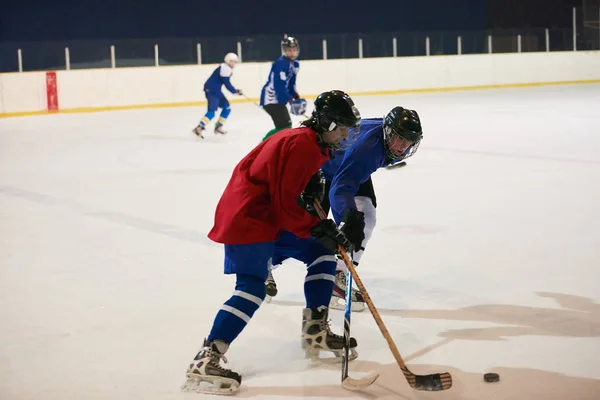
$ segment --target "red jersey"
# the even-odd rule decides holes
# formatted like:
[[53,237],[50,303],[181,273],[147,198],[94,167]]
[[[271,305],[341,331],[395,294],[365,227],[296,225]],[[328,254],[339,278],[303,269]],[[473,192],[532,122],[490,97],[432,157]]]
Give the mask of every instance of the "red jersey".
[[297,200],[311,178],[329,158],[329,152],[317,144],[317,133],[309,128],[301,127],[281,131],[260,144],[238,163],[217,206],[214,225],[208,236],[213,241],[226,244],[246,244],[275,241],[281,229],[289,231],[304,239],[310,236],[309,230],[319,222],[318,218],[311,215],[297,204]]

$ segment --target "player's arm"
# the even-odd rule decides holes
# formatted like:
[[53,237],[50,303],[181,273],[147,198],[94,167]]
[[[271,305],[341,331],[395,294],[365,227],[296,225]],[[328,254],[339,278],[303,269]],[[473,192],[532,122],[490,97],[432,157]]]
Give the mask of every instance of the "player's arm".
[[320,163],[318,149],[312,148],[307,148],[307,145],[297,140],[295,142],[286,144],[287,150],[281,161],[282,163],[278,180],[279,186],[274,193],[278,220],[281,222],[282,228],[302,237],[308,237],[309,229],[318,223],[319,219],[311,215],[299,205],[298,200],[318,167]]
[[220,66],[220,77],[221,81],[226,88],[233,94],[237,94],[238,92],[231,83],[230,79],[232,75],[233,71],[232,68],[225,64]]
[[300,97],[297,90],[296,83],[297,75],[295,74],[293,74],[289,82],[288,89],[292,99],[299,99]]
[[319,220],[313,206],[315,200],[324,193],[324,181],[318,173],[314,173],[314,168],[321,163],[320,149],[316,148],[314,143],[299,141],[291,143],[281,170],[277,205],[278,215],[282,228],[304,238],[311,236],[315,238],[332,253],[337,253],[339,245],[348,251],[352,251],[352,243],[336,225],[334,221],[329,219]]
[[288,62],[279,60],[274,63],[273,68],[274,72],[273,76],[274,82],[274,87],[279,104],[284,104],[288,103],[291,99],[287,86]]
[[338,170],[332,181],[329,196],[332,212],[336,222],[341,223],[345,210],[356,210],[357,206],[354,198],[361,184],[365,182],[379,167],[377,158],[368,151],[357,147],[353,147],[346,152]]

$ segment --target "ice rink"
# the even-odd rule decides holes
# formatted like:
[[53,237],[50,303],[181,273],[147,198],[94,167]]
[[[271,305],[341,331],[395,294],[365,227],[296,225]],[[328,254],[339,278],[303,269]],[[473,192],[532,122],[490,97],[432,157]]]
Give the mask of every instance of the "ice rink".
[[[349,364],[352,377],[378,371],[381,378],[365,392],[349,392],[340,387],[340,365],[310,366],[299,347],[305,267],[290,261],[274,272],[280,293],[271,304],[264,304],[227,354],[230,368],[244,375],[239,398],[270,399],[359,399],[472,400],[491,399],[600,400],[600,84],[512,89],[354,97],[363,117],[379,117],[397,104],[419,111],[425,136],[419,150],[403,169],[377,171],[373,178],[378,200],[378,223],[358,271],[409,367],[417,374],[447,371],[453,374],[454,386],[447,392],[417,392],[408,386],[369,312],[353,313],[352,331],[358,342],[359,359]],[[222,275],[223,248],[205,237],[212,226],[215,207],[234,166],[273,127],[268,115],[251,103],[233,104],[226,137],[209,137],[200,142],[189,134],[204,113],[205,107],[137,110],[0,119],[0,400],[193,399],[216,397],[180,393],[186,369],[210,329],[216,312],[233,291],[234,277]],[[481,375],[491,371],[501,374],[500,383],[484,383]],[[343,312],[332,312],[334,331],[341,333]]]

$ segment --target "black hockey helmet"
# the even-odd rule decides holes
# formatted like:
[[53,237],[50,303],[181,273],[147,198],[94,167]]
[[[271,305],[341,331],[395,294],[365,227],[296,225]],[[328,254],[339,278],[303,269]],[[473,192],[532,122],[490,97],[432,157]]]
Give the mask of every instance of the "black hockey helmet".
[[[419,116],[416,111],[397,106],[392,109],[386,116],[383,123],[384,138],[386,146],[386,152],[389,158],[395,160],[408,158],[415,153],[423,137],[421,124]],[[389,146],[390,140],[395,137],[398,137],[409,141],[413,144],[401,155],[394,153]]]
[[297,49],[298,51],[298,56],[300,52],[300,47],[299,42],[295,37],[287,36],[282,40],[281,45],[281,49],[284,56],[286,56],[286,51],[289,49]]
[[361,116],[353,101],[347,93],[339,90],[333,90],[319,94],[314,103],[314,109],[307,125],[314,129],[321,135],[325,132],[332,131],[339,126],[346,126],[350,128],[349,137],[338,145],[330,146],[335,149],[341,149],[348,146],[356,137],[360,127]]

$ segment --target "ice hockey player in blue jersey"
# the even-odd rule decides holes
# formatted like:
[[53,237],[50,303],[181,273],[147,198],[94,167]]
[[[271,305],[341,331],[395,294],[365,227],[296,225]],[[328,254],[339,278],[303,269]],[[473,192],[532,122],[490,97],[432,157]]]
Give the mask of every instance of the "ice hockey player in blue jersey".
[[[322,205],[327,213],[330,207],[335,221],[339,225],[344,217],[351,220],[364,220],[364,231],[348,238],[353,243],[355,251],[352,255],[353,265],[358,266],[376,223],[376,198],[371,176],[376,170],[401,161],[415,154],[423,137],[420,119],[416,111],[398,106],[392,109],[385,118],[377,118],[361,119],[360,132],[356,140],[348,149],[335,152],[334,157],[321,167],[326,183],[326,195]],[[334,288],[329,307],[335,309],[344,309],[345,305],[341,301],[345,301],[345,273],[347,269],[342,261],[338,259]],[[276,266],[286,259],[282,256],[282,249],[288,249],[290,242],[283,238],[276,243],[276,248],[271,265]],[[352,299],[352,311],[361,311],[365,309],[364,299],[358,290],[353,290]],[[277,294],[277,288],[271,272],[266,282],[267,294],[270,298]],[[307,263],[317,269],[323,261],[307,259]],[[301,239],[291,245],[299,248],[303,246]],[[349,209],[352,215],[347,216]]]
[[305,99],[301,98],[297,91],[296,84],[296,79],[299,69],[299,63],[298,58],[300,50],[299,43],[297,39],[293,37],[286,37],[281,44],[283,55],[273,62],[267,81],[261,92],[260,104],[263,108],[272,118],[275,128],[268,132],[263,140],[275,133],[281,130],[293,127],[292,126],[291,118],[286,105],[290,103],[290,109],[294,115],[303,115],[306,110],[307,103]]
[[217,110],[221,107],[221,110],[218,121],[215,126],[214,132],[220,134],[225,134],[226,132],[223,127],[231,111],[230,104],[222,91],[223,84],[232,94],[242,94],[241,90],[235,88],[230,81],[235,66],[239,60],[235,53],[229,53],[224,57],[224,62],[215,69],[204,85],[204,90],[208,104],[208,110],[198,125],[192,132],[199,138],[204,138],[203,133],[207,126],[214,117]]

